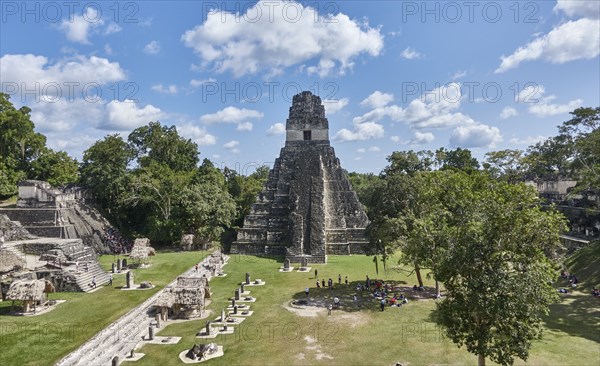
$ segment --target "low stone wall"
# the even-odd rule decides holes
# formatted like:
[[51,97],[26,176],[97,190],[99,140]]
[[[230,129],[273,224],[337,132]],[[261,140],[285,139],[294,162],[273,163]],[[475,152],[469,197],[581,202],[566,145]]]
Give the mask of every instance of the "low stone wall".
[[68,272],[57,269],[55,270],[49,270],[37,271],[36,274],[38,279],[44,279],[50,281],[55,287],[55,291],[60,292],[80,292],[81,290],[78,284],[77,284],[75,276]]
[[9,208],[0,209],[0,214],[4,214],[8,216],[11,221],[17,221],[21,223],[24,227],[31,226],[43,226],[54,225],[57,217],[57,210],[53,208],[43,209],[29,209]]
[[65,238],[64,226],[27,226],[26,228],[31,234],[42,237],[55,238]]

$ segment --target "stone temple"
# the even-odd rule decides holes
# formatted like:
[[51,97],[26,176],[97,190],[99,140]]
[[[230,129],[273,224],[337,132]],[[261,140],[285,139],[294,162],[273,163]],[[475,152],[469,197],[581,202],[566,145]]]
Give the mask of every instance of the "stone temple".
[[365,236],[365,228],[368,223],[368,219],[330,143],[328,121],[325,116],[325,109],[319,97],[305,91],[293,97],[293,101],[286,124],[286,141],[263,189],[258,195],[249,215],[245,217],[243,227],[238,230],[237,240],[231,245],[231,253],[283,255],[298,263],[303,257],[314,263],[326,263],[328,254],[345,254],[362,253],[364,247],[368,242]]

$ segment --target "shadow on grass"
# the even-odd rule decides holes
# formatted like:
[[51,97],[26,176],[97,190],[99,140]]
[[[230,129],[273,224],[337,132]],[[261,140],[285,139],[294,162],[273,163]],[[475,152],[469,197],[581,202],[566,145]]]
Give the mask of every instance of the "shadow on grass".
[[[356,290],[359,284],[364,285],[364,281],[353,281],[346,284],[334,284],[333,289],[320,287],[320,288],[313,287],[309,289],[309,296],[307,297],[304,291],[295,293],[292,297],[293,300],[299,300],[308,299],[308,306],[315,306],[325,308],[330,304],[334,304],[334,298],[338,296],[341,305],[339,309],[346,312],[371,311],[381,311],[380,304],[380,299],[373,297],[372,291],[366,290]],[[395,294],[404,294],[410,302],[402,306],[409,306],[422,299],[431,299],[435,293],[435,289],[427,286],[424,291],[415,291],[409,286],[405,286],[407,281],[386,281],[394,288],[401,287],[398,290],[389,292],[387,298],[390,299]],[[357,294],[357,302],[355,305],[352,297]],[[390,310],[391,306],[385,305],[385,311]]]
[[8,315],[10,312],[12,305],[12,301],[8,300],[6,300],[1,302],[0,303],[0,316],[3,315]]
[[576,292],[563,295],[560,303],[554,304],[550,306],[550,315],[542,317],[547,328],[558,331],[564,332],[574,336],[582,337],[596,342],[600,342],[600,303],[600,299],[594,297],[586,293]]

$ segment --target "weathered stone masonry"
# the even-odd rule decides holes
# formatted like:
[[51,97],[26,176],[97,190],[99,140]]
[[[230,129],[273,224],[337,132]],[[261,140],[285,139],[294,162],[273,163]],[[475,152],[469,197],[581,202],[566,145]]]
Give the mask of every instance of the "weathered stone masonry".
[[325,110],[320,98],[307,91],[294,96],[286,126],[286,143],[269,174],[269,179],[253,205],[250,214],[245,217],[244,226],[238,232],[237,241],[232,244],[231,253],[242,253],[285,255],[298,262],[301,257],[307,257],[312,262],[326,262],[326,254],[349,254],[362,252],[363,245],[367,243],[364,230],[368,223],[367,217],[341,166],[329,141],[329,132],[328,121],[325,117]]

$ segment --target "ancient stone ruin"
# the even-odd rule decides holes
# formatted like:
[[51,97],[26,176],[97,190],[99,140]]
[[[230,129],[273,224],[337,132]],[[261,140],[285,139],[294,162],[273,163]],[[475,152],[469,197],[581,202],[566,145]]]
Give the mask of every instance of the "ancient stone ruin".
[[122,248],[123,244],[115,239],[116,231],[104,217],[91,205],[85,202],[86,191],[78,187],[71,187],[62,189],[54,188],[47,182],[35,180],[26,180],[19,183],[19,196],[16,207],[0,208],[0,213],[8,216],[10,220],[18,222],[30,233],[34,236],[51,238],[70,239],[81,239],[85,245],[92,248],[98,253],[123,252],[129,248]]
[[239,229],[237,240],[232,244],[231,253],[286,255],[291,261],[298,262],[305,256],[312,263],[326,263],[326,254],[345,254],[360,253],[367,242],[364,230],[368,223],[368,219],[329,141],[329,128],[321,98],[306,91],[292,97],[293,101],[286,124],[286,142],[274,164],[264,188],[258,195],[249,215],[245,216],[243,228]]

